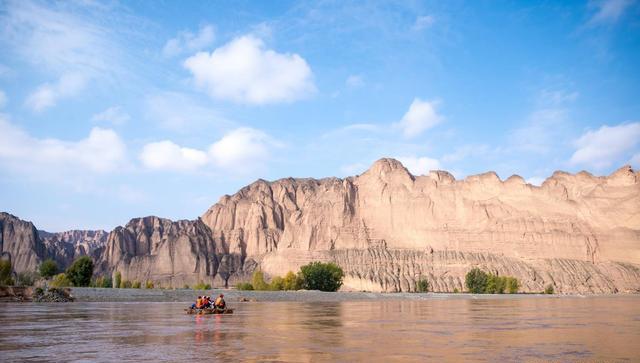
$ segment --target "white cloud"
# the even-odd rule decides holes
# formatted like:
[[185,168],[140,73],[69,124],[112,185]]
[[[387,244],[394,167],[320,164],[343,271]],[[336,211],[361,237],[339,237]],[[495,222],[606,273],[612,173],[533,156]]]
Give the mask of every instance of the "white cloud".
[[196,149],[181,147],[170,141],[167,140],[158,142],[150,143],[145,145],[141,154],[140,159],[146,168],[158,170],[172,170],[177,171],[194,170],[208,163],[208,157],[205,152]]
[[633,0],[602,0],[600,1],[591,1],[589,6],[596,9],[596,13],[591,18],[588,23],[590,25],[594,25],[606,23],[614,23],[620,18],[627,8],[633,4]]
[[437,113],[438,101],[424,101],[418,98],[415,98],[400,122],[394,125],[401,128],[405,137],[410,138],[416,137],[426,130],[431,128],[443,121],[443,117]]
[[197,85],[205,89],[211,97],[249,104],[265,104],[281,102],[288,102],[303,98],[315,92],[311,69],[305,60],[297,54],[282,54],[266,48],[262,40],[252,35],[246,35],[235,39],[210,53],[206,52],[200,52],[184,61],[184,65],[192,74]]
[[561,131],[565,129],[568,117],[568,110],[561,108],[542,108],[534,111],[529,117],[527,124],[520,128],[513,130],[509,136],[511,146],[518,150],[540,154],[547,154],[556,146],[557,146]]
[[427,15],[425,16],[421,16],[417,17],[415,22],[413,26],[413,29],[417,31],[427,28],[431,27],[435,22],[435,17],[431,15]]
[[115,171],[126,165],[126,146],[117,134],[112,130],[94,127],[87,137],[78,141],[65,141],[51,138],[41,139],[33,137],[11,123],[0,115],[0,162],[9,168],[18,171],[43,176],[50,171],[58,174],[71,173],[106,173]]
[[347,78],[346,83],[346,85],[350,88],[358,88],[364,86],[365,83],[363,77],[359,75],[351,75]]
[[261,160],[266,160],[269,156],[269,150],[271,146],[280,146],[277,142],[263,132],[255,129],[245,127],[234,130],[225,135],[222,139],[211,145],[209,152],[215,164],[224,168],[240,168],[247,164],[254,163]]
[[422,175],[427,174],[431,170],[437,170],[441,168],[440,162],[436,159],[425,157],[407,156],[402,157],[398,157],[397,160],[401,162],[412,174],[417,175]]
[[182,31],[175,37],[168,40],[163,48],[163,56],[170,57],[176,56],[188,51],[192,52],[202,50],[214,43],[215,37],[215,30],[213,26],[209,25],[201,26],[197,34],[195,34],[189,31]]
[[201,150],[179,146],[171,141],[166,140],[145,145],[140,156],[141,163],[149,169],[173,171],[193,171],[205,166],[210,165],[227,170],[239,172],[245,172],[270,158],[270,150],[274,147],[280,147],[279,143],[263,132],[255,129],[243,127],[233,130],[214,143],[206,150]]
[[527,179],[526,178],[526,183],[533,184],[531,185],[537,186],[541,186],[542,184],[545,180],[545,178],[543,177],[534,176]]
[[623,124],[615,126],[609,126],[605,125],[594,131],[588,131],[575,141],[576,150],[570,159],[570,163],[584,165],[599,169],[611,166],[613,164],[624,160],[628,160],[629,156],[640,143],[640,121],[635,123]]
[[45,83],[41,85],[26,98],[25,105],[36,112],[41,112],[48,108],[56,105],[59,100],[74,96],[84,89],[87,83],[87,78],[83,75],[79,73],[67,73],[62,76],[55,84]]
[[183,131],[195,128],[204,127],[210,128],[215,127],[229,126],[231,123],[227,120],[217,111],[210,107],[204,106],[188,95],[183,93],[173,92],[164,92],[148,96],[145,101],[145,114],[146,118],[158,123],[164,128],[177,131]]
[[7,101],[7,98],[5,92],[2,90],[0,90],[0,108],[2,108],[6,105]]
[[92,116],[91,121],[96,122],[105,122],[110,123],[116,125],[120,125],[124,124],[130,120],[130,116],[119,106],[113,106],[99,113]]

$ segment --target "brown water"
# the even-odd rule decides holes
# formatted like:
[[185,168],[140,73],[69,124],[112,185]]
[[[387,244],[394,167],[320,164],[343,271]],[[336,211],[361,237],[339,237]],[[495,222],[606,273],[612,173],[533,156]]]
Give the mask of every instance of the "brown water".
[[0,304],[0,361],[241,361],[543,361],[640,361],[640,297],[617,297],[569,297],[498,299],[431,299],[415,301],[366,301],[331,303],[276,302],[232,303],[237,309],[234,315],[189,316],[183,312],[184,303],[83,303],[61,304]]

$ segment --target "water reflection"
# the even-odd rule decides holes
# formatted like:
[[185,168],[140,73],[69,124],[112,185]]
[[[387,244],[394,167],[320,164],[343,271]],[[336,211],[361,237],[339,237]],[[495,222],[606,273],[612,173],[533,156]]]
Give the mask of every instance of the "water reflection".
[[184,304],[160,303],[3,304],[0,310],[0,356],[2,361],[81,360],[134,361],[176,361],[211,359],[218,361],[377,361],[385,360],[420,361],[430,360],[443,361],[511,361],[640,360],[640,297],[622,297],[483,299],[441,299],[398,301],[360,301],[337,303],[240,303],[234,315],[184,315]]

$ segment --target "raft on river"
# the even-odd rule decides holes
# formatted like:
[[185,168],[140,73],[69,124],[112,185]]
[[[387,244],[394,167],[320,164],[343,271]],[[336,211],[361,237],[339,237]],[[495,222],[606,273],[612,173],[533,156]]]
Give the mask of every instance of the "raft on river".
[[197,309],[193,308],[188,308],[184,310],[186,311],[186,313],[190,315],[193,314],[197,315],[218,314],[233,314],[234,309],[230,309],[228,308],[223,310],[212,308]]

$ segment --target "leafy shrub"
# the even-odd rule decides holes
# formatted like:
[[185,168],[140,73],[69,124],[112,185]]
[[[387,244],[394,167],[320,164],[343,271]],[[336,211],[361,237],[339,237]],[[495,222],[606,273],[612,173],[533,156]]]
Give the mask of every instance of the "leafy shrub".
[[190,289],[190,286],[188,284],[184,284],[183,287],[183,289]]
[[241,283],[239,283],[236,285],[236,289],[240,290],[249,291],[254,290],[254,289],[251,283],[245,282]]
[[40,265],[39,270],[40,274],[43,278],[48,279],[56,275],[59,271],[57,263],[52,259],[47,259]]
[[469,292],[478,294],[483,293],[487,290],[488,281],[490,276],[485,272],[478,268],[474,268],[468,272],[465,277],[465,285],[469,291]]
[[284,280],[282,277],[278,276],[275,276],[271,281],[269,285],[269,290],[277,291],[284,290]]
[[133,282],[131,287],[136,289],[140,289],[141,287],[141,282],[137,281],[135,281]]
[[295,274],[291,271],[289,271],[285,276],[283,282],[284,286],[283,287],[284,290],[298,290],[301,288],[302,282],[302,278],[299,274]]
[[36,272],[21,272],[17,274],[16,278],[16,282],[15,282],[17,286],[33,286],[35,283],[39,278],[39,274]]
[[554,294],[554,286],[551,284],[550,284],[545,287],[544,294]]
[[516,278],[512,277],[507,277],[506,285],[508,294],[517,294],[520,287],[519,281]]
[[503,294],[505,290],[506,286],[506,277],[499,276],[490,274],[487,279],[487,284],[485,289],[485,293],[494,294]]
[[459,289],[458,288],[454,288],[453,293],[459,293]]
[[118,270],[115,274],[114,280],[113,284],[114,288],[120,288],[121,286],[122,279],[121,274]]
[[193,289],[196,290],[207,290],[211,289],[211,285],[210,284],[206,284],[202,281],[199,282],[199,283],[193,286]]
[[66,274],[68,279],[72,282],[74,286],[87,286],[90,284],[93,272],[93,262],[91,258],[87,256],[82,256],[75,260],[73,264],[67,269]]
[[12,266],[10,261],[6,260],[1,260],[0,263],[0,285],[13,285],[14,283],[12,276]]
[[426,279],[419,279],[416,283],[416,292],[422,293],[427,292],[428,292],[429,286],[428,280]]
[[119,287],[120,288],[131,288],[132,286],[132,285],[131,281],[125,280],[121,280]]
[[62,273],[55,275],[52,279],[49,285],[51,287],[59,288],[62,287],[69,287],[73,285],[71,280],[69,279],[65,273]]
[[342,286],[344,274],[343,270],[336,263],[324,263],[316,261],[301,267],[301,275],[303,280],[302,284],[303,288],[307,289],[325,291],[337,291]]
[[35,290],[35,294],[38,295],[43,295],[44,293],[44,291],[41,287],[37,287]]
[[148,289],[152,289],[154,288],[154,284],[153,281],[147,280],[145,283],[145,288]]
[[255,291],[256,290],[267,290],[269,286],[268,285],[265,281],[263,272],[259,270],[257,270],[253,272],[252,281],[252,285]]

